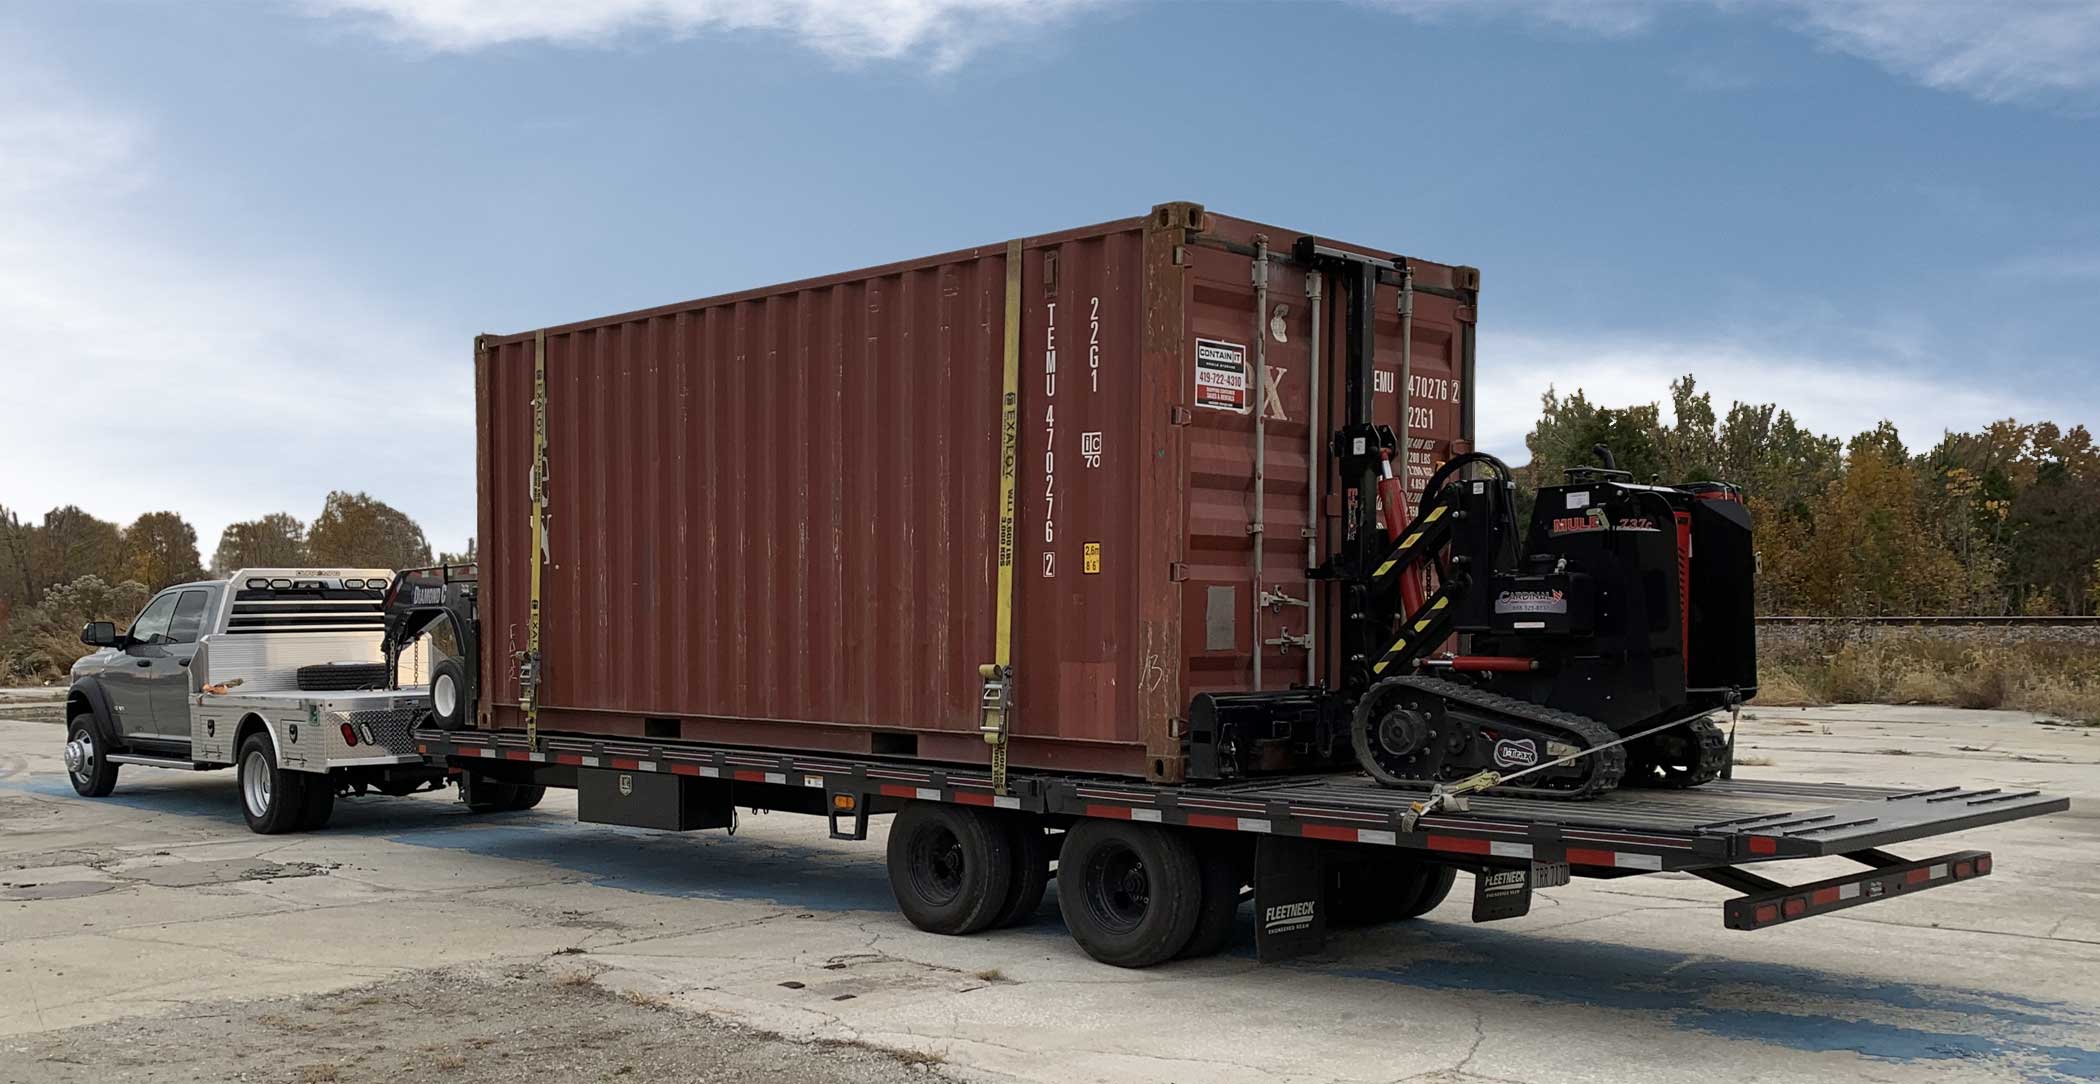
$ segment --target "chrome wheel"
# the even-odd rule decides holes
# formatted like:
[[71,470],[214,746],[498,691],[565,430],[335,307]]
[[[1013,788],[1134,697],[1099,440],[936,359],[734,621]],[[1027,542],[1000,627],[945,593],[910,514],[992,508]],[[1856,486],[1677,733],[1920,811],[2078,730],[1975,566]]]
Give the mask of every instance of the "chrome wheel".
[[69,773],[76,781],[85,782],[93,777],[95,766],[95,751],[92,737],[85,728],[75,729],[64,749],[64,762]]
[[240,783],[244,801],[250,814],[258,818],[266,817],[271,809],[272,792],[271,785],[272,767],[261,749],[250,750],[243,762],[240,771]]

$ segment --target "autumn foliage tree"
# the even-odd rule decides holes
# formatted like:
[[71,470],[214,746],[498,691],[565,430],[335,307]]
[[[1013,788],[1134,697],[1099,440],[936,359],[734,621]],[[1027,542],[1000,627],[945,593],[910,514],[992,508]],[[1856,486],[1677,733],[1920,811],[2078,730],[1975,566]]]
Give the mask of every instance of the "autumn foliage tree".
[[306,530],[301,521],[287,513],[278,512],[266,515],[256,520],[233,523],[224,528],[213,559],[213,571],[222,577],[242,568],[297,567],[307,564]]
[[431,564],[431,549],[422,529],[404,513],[361,492],[332,491],[327,497],[323,509],[307,533],[308,559],[319,565],[346,567],[412,568]]

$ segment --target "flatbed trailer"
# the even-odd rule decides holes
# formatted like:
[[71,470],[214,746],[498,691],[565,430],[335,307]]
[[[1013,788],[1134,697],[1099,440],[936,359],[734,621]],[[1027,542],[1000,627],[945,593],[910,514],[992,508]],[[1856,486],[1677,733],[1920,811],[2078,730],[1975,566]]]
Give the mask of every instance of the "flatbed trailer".
[[[477,732],[422,728],[412,732],[419,753],[456,776],[469,800],[477,781],[577,789],[582,820],[656,828],[730,827],[736,807],[826,815],[833,839],[865,840],[870,816],[938,806],[1003,820],[1051,840],[1084,825],[1134,824],[1193,841],[1215,886],[1223,868],[1234,895],[1209,907],[1229,920],[1251,887],[1257,913],[1257,955],[1267,961],[1320,951],[1329,923],[1413,917],[1442,900],[1454,869],[1473,873],[1475,922],[1525,915],[1534,890],[1564,885],[1573,877],[1613,878],[1668,871],[1687,872],[1737,892],[1722,908],[1730,929],[1758,929],[1989,875],[1994,861],[1988,851],[1959,850],[1908,860],[1884,848],[2068,809],[2068,799],[2025,789],[1947,787],[1923,790],[1782,781],[1720,780],[1695,789],[1623,789],[1587,803],[1475,794],[1458,807],[1415,813],[1426,793],[1382,787],[1353,772],[1200,786],[1015,771],[1000,790],[986,771],[880,758],[541,732],[535,748],[521,731]],[[1852,859],[1863,869],[1810,883],[1790,884],[1766,875],[1781,861],[1835,856]],[[1434,899],[1376,901],[1365,894],[1423,880],[1421,870],[1442,871]],[[891,842],[892,886],[913,876],[910,849]],[[1147,892],[1170,892],[1168,865],[1155,862]],[[1088,874],[1059,875],[1061,907],[1071,889]],[[1411,882],[1379,875],[1394,868],[1414,872]],[[1108,963],[1157,962],[1112,958],[1081,942]]]

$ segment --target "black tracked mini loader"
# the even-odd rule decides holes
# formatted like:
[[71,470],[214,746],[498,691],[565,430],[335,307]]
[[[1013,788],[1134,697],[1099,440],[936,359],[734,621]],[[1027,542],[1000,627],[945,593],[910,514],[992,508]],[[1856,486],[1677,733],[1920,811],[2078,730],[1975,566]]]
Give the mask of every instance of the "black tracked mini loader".
[[1736,487],[1711,481],[1667,487],[1638,483],[1599,445],[1600,466],[1571,468],[1564,483],[1540,489],[1528,524],[1518,524],[1514,476],[1503,461],[1475,451],[1455,456],[1434,472],[1411,511],[1390,465],[1402,446],[1389,427],[1372,424],[1372,298],[1379,283],[1400,285],[1405,308],[1412,279],[1404,260],[1387,260],[1306,244],[1299,261],[1327,269],[1347,287],[1346,421],[1332,439],[1346,511],[1338,549],[1312,576],[1338,586],[1343,657],[1335,686],[1196,697],[1190,708],[1191,777],[1228,780],[1255,774],[1257,764],[1312,770],[1352,760],[1382,785],[1583,799],[1626,785],[1689,787],[1720,777],[1730,762],[1729,739],[1711,718],[1756,694],[1752,551],[1749,513]]

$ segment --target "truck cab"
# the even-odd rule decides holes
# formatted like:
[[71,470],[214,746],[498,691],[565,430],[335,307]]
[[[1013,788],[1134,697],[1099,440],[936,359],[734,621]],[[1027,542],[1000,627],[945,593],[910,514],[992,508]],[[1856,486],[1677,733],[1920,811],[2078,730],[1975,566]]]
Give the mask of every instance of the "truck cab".
[[411,645],[390,664],[384,647],[386,603],[396,578],[390,569],[242,569],[226,579],[179,584],[157,593],[121,633],[112,622],[92,622],[82,631],[83,642],[98,649],[73,666],[65,760],[77,792],[94,798],[111,793],[120,766],[128,764],[191,770],[237,767],[245,816],[256,831],[276,832],[319,827],[327,821],[338,794],[405,794],[446,781],[419,756],[409,733],[427,707],[432,654],[428,642]]

